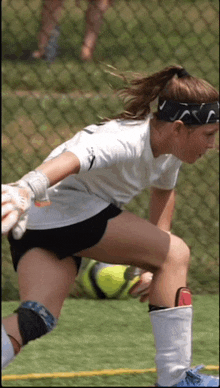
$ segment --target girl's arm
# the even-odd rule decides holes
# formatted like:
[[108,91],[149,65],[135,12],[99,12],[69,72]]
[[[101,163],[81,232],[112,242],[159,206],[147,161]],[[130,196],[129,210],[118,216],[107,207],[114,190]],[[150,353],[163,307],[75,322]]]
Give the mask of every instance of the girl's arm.
[[28,212],[31,206],[31,202],[34,201],[36,206],[46,206],[50,204],[50,202],[47,191],[47,188],[59,182],[71,174],[75,174],[79,172],[80,168],[80,162],[77,156],[70,152],[64,152],[64,153],[53,159],[47,161],[34,170],[27,174],[17,182],[9,185],[2,185],[2,234],[7,234],[12,229],[13,231],[13,235],[16,239],[20,239],[26,230],[28,216]]
[[75,155],[71,152],[67,151],[55,158],[45,162],[38,167],[37,166],[36,170],[44,173],[47,177],[51,186],[52,186],[65,178],[71,174],[76,174],[79,172],[80,168],[80,162],[77,156]]
[[152,188],[151,190],[150,209],[150,213],[149,218],[150,222],[157,226],[161,229],[165,231],[170,231],[173,214],[174,210],[175,202],[175,192],[172,188],[172,190],[164,190],[156,188]]

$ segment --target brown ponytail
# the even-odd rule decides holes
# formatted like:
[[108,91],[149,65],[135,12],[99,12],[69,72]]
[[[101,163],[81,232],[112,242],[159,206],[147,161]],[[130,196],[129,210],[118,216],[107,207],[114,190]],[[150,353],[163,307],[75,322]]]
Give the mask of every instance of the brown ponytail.
[[151,112],[150,103],[154,101],[158,96],[161,101],[166,100],[171,100],[189,103],[208,103],[216,101],[219,99],[219,94],[209,83],[201,79],[199,79],[190,75],[180,66],[168,66],[160,71],[150,76],[142,78],[139,78],[132,80],[130,86],[122,90],[121,94],[125,103],[125,111],[116,118],[127,119],[142,120]]

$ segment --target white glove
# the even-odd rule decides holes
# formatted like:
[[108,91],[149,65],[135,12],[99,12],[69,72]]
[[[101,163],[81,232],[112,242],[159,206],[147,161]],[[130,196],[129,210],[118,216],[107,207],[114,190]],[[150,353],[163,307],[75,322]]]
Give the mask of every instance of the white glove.
[[35,206],[45,206],[50,205],[49,196],[48,198],[47,189],[49,186],[49,181],[47,177],[43,172],[39,171],[32,171],[25,175],[22,179],[15,183],[7,185],[2,185],[2,234],[7,234],[12,228],[12,234],[15,239],[20,239],[25,232],[28,219],[28,211],[30,208],[32,200],[35,201]]
[[7,234],[12,228],[14,238],[19,239],[23,234],[26,228],[27,220],[27,213],[31,205],[31,201],[34,197],[34,194],[26,182],[18,181],[17,183],[8,185],[2,185],[2,234]]
[[129,294],[134,297],[140,297],[140,302],[144,302],[148,300],[150,287],[153,276],[154,275],[150,272],[145,272],[140,276],[140,280],[132,286],[130,290],[129,289]]

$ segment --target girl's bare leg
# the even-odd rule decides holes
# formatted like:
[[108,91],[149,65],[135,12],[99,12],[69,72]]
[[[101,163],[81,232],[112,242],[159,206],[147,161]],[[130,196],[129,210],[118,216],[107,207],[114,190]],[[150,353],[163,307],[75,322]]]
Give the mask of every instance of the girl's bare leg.
[[[134,265],[154,273],[149,296],[149,304],[152,305],[150,315],[154,337],[156,350],[157,381],[160,386],[173,386],[186,377],[186,371],[190,368],[191,362],[191,342],[192,312],[191,299],[186,300],[183,307],[176,307],[175,299],[179,289],[186,286],[186,280],[190,253],[188,248],[184,242],[179,238],[161,230],[147,221],[127,212],[124,212],[117,217],[109,221],[106,232],[100,242],[92,248],[82,252],[83,255],[102,261],[117,263]],[[160,308],[165,306],[165,310]]]
[[116,264],[123,264],[134,265],[144,269],[153,271],[154,273],[150,291],[149,303],[158,306],[174,307],[176,292],[181,287],[185,287],[190,253],[188,248],[184,242],[176,236],[166,233],[147,221],[136,216],[128,212],[123,212],[117,217],[109,220],[105,234],[99,243],[95,246],[79,253],[80,255],[101,261]]
[[[70,287],[74,281],[76,276],[77,270],[74,260],[70,257],[61,260],[57,259],[55,254],[39,248],[35,248],[27,252],[18,264],[18,277],[20,298],[22,302],[28,300],[40,302],[42,304],[57,318],[59,317],[64,300],[68,296]],[[8,335],[12,336],[17,342],[16,344],[12,341],[15,348],[16,345],[15,354],[22,344],[22,340],[18,325],[17,313],[2,319],[4,320],[2,322]]]

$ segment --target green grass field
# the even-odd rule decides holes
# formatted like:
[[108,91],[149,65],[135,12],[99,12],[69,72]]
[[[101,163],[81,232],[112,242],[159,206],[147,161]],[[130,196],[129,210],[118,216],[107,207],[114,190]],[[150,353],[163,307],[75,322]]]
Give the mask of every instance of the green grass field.
[[[66,299],[58,326],[51,334],[31,343],[25,347],[15,361],[4,370],[3,375],[38,373],[73,372],[123,368],[128,369],[142,369],[155,368],[154,359],[155,353],[150,321],[147,311],[148,307],[147,303],[141,303],[137,300],[115,301],[111,300],[101,301],[78,299]],[[217,295],[194,296],[193,301],[194,306],[193,341],[193,366],[200,364],[206,365],[218,365],[219,344],[218,339],[218,304],[219,300]],[[156,377],[155,373],[142,373],[144,374],[88,377],[6,381],[2,382],[3,386],[147,386],[154,383]],[[3,302],[2,307],[3,316],[10,314],[17,306],[18,302]]]

